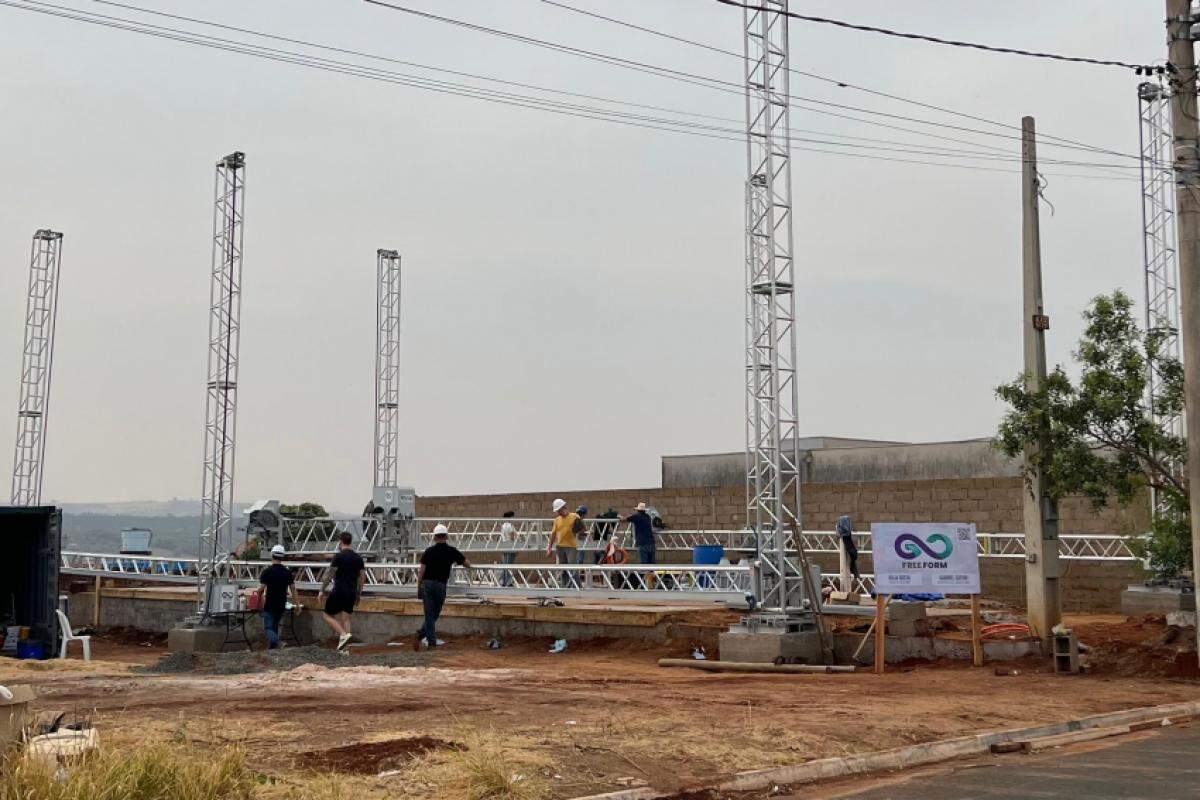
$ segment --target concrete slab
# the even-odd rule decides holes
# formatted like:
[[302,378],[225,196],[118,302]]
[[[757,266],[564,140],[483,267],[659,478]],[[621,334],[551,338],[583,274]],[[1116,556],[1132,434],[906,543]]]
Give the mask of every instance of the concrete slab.
[[820,639],[816,631],[790,632],[765,629],[754,632],[744,629],[736,628],[719,634],[718,640],[720,660],[725,661],[752,663],[772,663],[781,658],[788,663],[801,663],[814,664],[821,663]]

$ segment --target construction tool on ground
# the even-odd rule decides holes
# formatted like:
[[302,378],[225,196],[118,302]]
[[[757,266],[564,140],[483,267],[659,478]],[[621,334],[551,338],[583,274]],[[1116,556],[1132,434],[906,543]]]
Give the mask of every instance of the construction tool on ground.
[[827,628],[822,609],[822,601],[819,585],[814,585],[810,560],[803,542],[803,538],[797,524],[793,520],[791,527],[798,557],[804,578],[803,583],[805,594],[811,607],[820,643],[823,661],[827,664],[834,664],[836,659],[830,634]]

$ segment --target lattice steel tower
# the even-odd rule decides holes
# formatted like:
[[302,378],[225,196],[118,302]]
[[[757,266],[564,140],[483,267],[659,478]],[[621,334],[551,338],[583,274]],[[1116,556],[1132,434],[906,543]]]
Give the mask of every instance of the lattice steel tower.
[[401,259],[397,251],[380,249],[377,253],[377,309],[375,382],[376,410],[374,436],[374,487],[394,487],[398,485],[399,402],[399,357],[401,269]]
[[800,573],[785,553],[791,525],[800,526],[800,467],[797,413],[796,350],[789,106],[790,98],[787,0],[763,0],[759,9],[746,9],[743,17],[748,169],[746,189],[746,412],[748,525],[758,536],[760,555],[760,601],[764,608],[783,612],[800,606],[804,587]]
[[18,421],[11,491],[11,501],[13,506],[37,506],[41,501],[46,431],[48,415],[63,233],[42,229],[35,232],[32,241],[18,413]]
[[[1138,84],[1138,96],[1145,289],[1146,332],[1156,330],[1164,334],[1161,345],[1165,355],[1181,358],[1181,347],[1179,337],[1180,315],[1175,213],[1174,150],[1170,111],[1170,89],[1161,81]],[[1161,376],[1151,368],[1147,377],[1147,406],[1155,424],[1172,435],[1184,437],[1184,422],[1181,414],[1164,411],[1156,405],[1156,399],[1161,392]],[[1157,510],[1160,504],[1152,489],[1152,504]]]
[[213,589],[227,577],[228,560],[233,544],[234,468],[240,327],[241,280],[243,251],[245,155],[236,151],[216,163],[211,280],[203,486],[198,564],[200,612],[204,614],[213,609]]

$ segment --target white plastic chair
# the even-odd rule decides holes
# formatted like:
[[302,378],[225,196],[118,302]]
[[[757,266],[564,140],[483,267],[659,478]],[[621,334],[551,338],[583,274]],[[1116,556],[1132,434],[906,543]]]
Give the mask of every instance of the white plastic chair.
[[59,658],[63,659],[67,659],[67,652],[69,643],[73,641],[81,642],[84,661],[90,661],[90,636],[85,635],[81,636],[73,633],[69,620],[65,614],[59,608],[56,612],[58,617],[62,638]]

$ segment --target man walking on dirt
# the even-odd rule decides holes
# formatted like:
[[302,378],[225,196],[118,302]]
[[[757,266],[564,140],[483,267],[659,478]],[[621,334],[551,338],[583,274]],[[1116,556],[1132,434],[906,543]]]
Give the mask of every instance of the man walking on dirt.
[[268,640],[268,649],[277,649],[282,647],[279,635],[279,625],[286,611],[288,601],[295,603],[294,577],[289,569],[283,565],[282,560],[286,552],[283,546],[276,544],[271,551],[272,563],[261,572],[258,591],[258,608],[260,609],[264,630]]
[[437,646],[435,626],[445,602],[448,580],[454,564],[470,569],[471,565],[460,551],[448,544],[448,527],[439,523],[434,529],[434,544],[424,551],[417,571],[418,595],[422,601],[424,613],[424,624],[415,636],[414,650],[419,650],[423,638],[431,649]]
[[[366,577],[364,560],[351,548],[352,538],[351,532],[345,531],[340,536],[339,549],[324,572],[318,597],[318,604],[324,602],[323,620],[339,635],[337,650],[343,650],[351,641],[350,618],[361,594]],[[332,580],[333,589],[326,600],[326,589]]]

